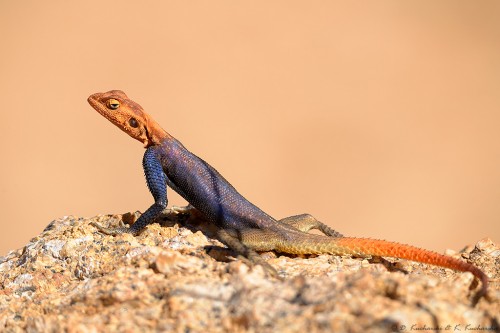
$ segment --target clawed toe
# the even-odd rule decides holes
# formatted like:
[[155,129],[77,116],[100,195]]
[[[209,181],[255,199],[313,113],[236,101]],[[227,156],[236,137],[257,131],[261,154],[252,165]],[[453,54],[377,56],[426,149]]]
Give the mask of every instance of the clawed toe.
[[104,234],[114,236],[125,233],[132,233],[129,228],[123,227],[112,228],[108,228],[104,227],[99,224],[95,222],[92,222],[89,224],[97,228],[99,231],[100,232]]

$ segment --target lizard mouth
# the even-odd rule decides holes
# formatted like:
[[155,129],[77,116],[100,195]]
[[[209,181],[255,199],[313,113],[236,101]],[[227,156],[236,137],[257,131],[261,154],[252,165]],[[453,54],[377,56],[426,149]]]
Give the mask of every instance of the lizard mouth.
[[101,107],[98,102],[99,97],[102,96],[102,93],[97,93],[88,97],[87,101],[95,110],[104,115],[102,111],[103,110],[100,110]]
[[100,114],[113,123],[117,122],[114,116],[113,118],[107,108],[103,107],[103,106],[99,101],[100,97],[104,94],[102,93],[96,93],[90,96],[89,96],[87,100],[90,105]]
[[99,106],[98,100],[101,95],[102,97],[102,93],[97,93],[88,97],[87,101],[92,107],[98,111],[100,104]]

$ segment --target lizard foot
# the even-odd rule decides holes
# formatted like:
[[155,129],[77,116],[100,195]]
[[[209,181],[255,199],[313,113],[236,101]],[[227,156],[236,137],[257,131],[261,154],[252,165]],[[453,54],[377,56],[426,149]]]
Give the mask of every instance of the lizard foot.
[[133,231],[126,227],[106,228],[95,222],[92,222],[89,224],[97,228],[103,234],[115,236],[120,234],[129,233],[136,235]]
[[251,268],[257,266],[261,266],[264,271],[265,275],[278,280],[283,280],[283,279],[278,273],[273,266],[272,266],[268,263],[256,253],[256,258],[255,256],[251,256],[248,258],[242,255],[237,255],[237,259],[242,261],[243,262]]
[[202,213],[193,206],[189,204],[190,205],[184,206],[172,206],[170,209],[171,212],[177,215],[183,216],[193,220],[198,220],[205,221],[206,219]]
[[193,210],[195,210],[195,208],[194,207],[190,205],[185,205],[187,206],[173,206],[169,209],[174,213],[179,214],[184,214],[188,215],[192,214]]
[[275,268],[266,262],[262,262],[264,263],[259,263],[259,264],[264,270],[267,275],[278,280],[283,281],[284,279],[280,276],[279,275]]
[[198,218],[202,214],[191,205],[185,206],[172,206],[171,208],[167,208],[162,211],[158,219],[181,223],[185,223],[188,219]]

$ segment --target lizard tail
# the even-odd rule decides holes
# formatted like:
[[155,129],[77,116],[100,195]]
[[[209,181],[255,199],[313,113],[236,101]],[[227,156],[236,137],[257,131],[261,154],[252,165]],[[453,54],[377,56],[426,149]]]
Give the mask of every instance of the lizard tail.
[[381,240],[362,238],[341,238],[336,241],[336,245],[342,247],[347,245],[354,253],[364,254],[368,254],[373,256],[390,257],[400,258],[447,268],[459,271],[472,273],[477,278],[481,281],[482,286],[479,292],[479,297],[486,295],[488,284],[488,277],[484,272],[472,264],[455,258],[432,251],[419,248],[414,246]]
[[459,271],[472,273],[477,278],[481,281],[482,286],[476,297],[478,299],[487,294],[488,282],[488,278],[486,274],[478,268],[470,263],[431,251],[419,248],[414,246],[381,240],[365,238],[355,238],[347,237],[330,239],[327,243],[322,236],[320,241],[314,237],[311,238],[298,244],[302,253],[309,253],[313,254],[328,253],[338,255],[353,255],[362,257],[371,256],[389,257],[400,258],[447,268]]

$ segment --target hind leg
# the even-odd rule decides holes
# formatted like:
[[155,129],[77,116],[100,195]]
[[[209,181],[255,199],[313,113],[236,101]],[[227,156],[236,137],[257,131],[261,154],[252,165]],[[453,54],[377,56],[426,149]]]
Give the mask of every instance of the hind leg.
[[274,241],[276,236],[271,232],[266,232],[256,229],[249,229],[241,231],[239,237],[237,235],[237,231],[218,229],[216,233],[219,240],[231,249],[238,253],[241,259],[245,260],[251,264],[260,265],[270,276],[281,279],[276,270],[261,257],[256,251],[272,251],[275,247]]
[[328,236],[335,237],[343,237],[343,235],[330,227],[319,221],[310,214],[302,214],[298,215],[287,217],[278,221],[280,222],[293,227],[301,231],[306,232],[310,231],[312,229],[318,229],[323,233]]

